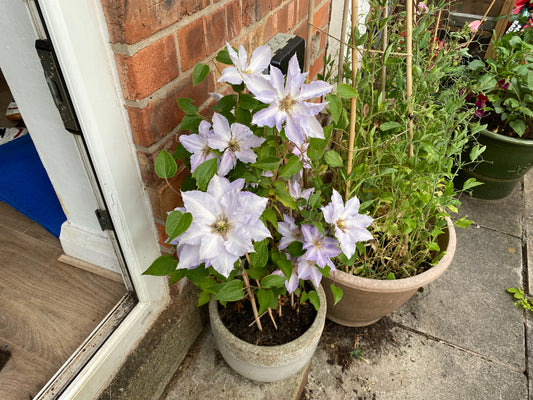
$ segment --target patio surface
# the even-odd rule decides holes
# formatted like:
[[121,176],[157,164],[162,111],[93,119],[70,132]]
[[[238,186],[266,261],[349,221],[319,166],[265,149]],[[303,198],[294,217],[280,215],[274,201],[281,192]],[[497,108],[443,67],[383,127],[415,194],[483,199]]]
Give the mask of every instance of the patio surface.
[[452,264],[442,277],[418,293],[397,311],[372,326],[363,328],[346,328],[328,321],[320,344],[310,364],[306,380],[306,370],[279,383],[267,384],[249,381],[233,372],[217,352],[209,330],[199,339],[182,365],[161,400],[193,399],[269,399],[364,399],[387,400],[392,399],[427,400],[449,399],[489,400],[493,399],[522,400],[533,398],[533,313],[514,307],[512,296],[505,291],[510,287],[533,288],[533,273],[528,273],[528,265],[533,265],[533,170],[525,177],[524,182],[506,199],[495,201],[464,198],[459,215],[467,215],[476,223],[466,230],[457,228],[458,246]]

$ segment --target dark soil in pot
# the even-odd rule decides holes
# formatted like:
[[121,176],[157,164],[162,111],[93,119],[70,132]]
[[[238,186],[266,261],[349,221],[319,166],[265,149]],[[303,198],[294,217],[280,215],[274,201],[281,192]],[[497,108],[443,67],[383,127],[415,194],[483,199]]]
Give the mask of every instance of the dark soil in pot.
[[263,331],[260,331],[255,324],[248,326],[254,321],[254,317],[251,305],[249,299],[243,299],[237,302],[228,302],[225,308],[219,304],[218,308],[220,317],[223,323],[229,331],[240,339],[255,345],[266,346],[274,346],[288,343],[296,339],[307,331],[314,321],[317,313],[313,305],[308,302],[301,304],[295,299],[294,307],[291,306],[290,298],[282,298],[281,302],[282,306],[282,316],[280,317],[276,309],[273,312],[277,326],[277,331],[267,313],[261,319]]

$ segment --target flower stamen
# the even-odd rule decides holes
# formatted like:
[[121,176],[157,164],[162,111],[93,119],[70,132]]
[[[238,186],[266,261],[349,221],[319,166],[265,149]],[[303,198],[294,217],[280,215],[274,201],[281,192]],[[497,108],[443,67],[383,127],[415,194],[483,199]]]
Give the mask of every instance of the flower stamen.
[[297,103],[297,101],[293,99],[289,96],[284,97],[279,103],[279,109],[287,113],[290,113],[291,110],[293,105]]
[[217,217],[216,221],[210,226],[211,230],[214,234],[217,234],[225,238],[228,233],[232,228],[231,224],[230,224],[228,219],[226,215],[222,215]]

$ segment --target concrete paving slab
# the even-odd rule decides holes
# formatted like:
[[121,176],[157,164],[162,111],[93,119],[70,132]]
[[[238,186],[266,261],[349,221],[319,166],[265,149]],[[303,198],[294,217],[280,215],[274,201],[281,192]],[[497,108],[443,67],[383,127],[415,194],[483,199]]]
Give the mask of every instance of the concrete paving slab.
[[360,343],[363,349],[362,357],[366,360],[354,360],[349,367],[343,367],[334,362],[333,347],[328,343],[322,342],[312,361],[308,381],[302,398],[311,400],[328,399],[389,400],[455,400],[528,399],[527,379],[521,371],[498,364],[445,344],[396,326],[386,332],[393,337],[370,351],[365,351],[366,339],[362,338]]
[[506,290],[509,286],[522,286],[522,263],[520,239],[488,229],[471,227],[467,230],[457,229],[458,244],[455,256],[449,269],[436,281],[417,294],[391,316],[394,321],[410,328],[441,339],[493,359],[512,365],[521,370],[525,370],[524,324],[522,312],[513,305],[512,299]]
[[203,400],[214,399],[249,400],[271,400],[275,399],[284,400],[297,400],[305,384],[309,367],[305,367],[302,371],[282,381],[271,383],[256,382],[242,377],[231,369],[217,350],[215,342],[209,328],[189,353],[188,357],[180,366],[176,375],[170,384],[166,394],[160,400]]
[[521,186],[519,183],[510,196],[504,199],[498,200],[486,200],[474,198],[464,194],[459,197],[462,203],[459,211],[460,216],[468,215],[469,219],[473,220],[475,224],[492,229],[518,237],[522,237],[522,195]]

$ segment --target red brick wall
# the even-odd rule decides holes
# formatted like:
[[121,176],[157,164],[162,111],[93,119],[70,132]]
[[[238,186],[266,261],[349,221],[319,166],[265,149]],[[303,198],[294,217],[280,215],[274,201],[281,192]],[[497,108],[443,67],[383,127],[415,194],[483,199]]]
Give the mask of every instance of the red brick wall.
[[[177,128],[183,115],[176,104],[177,97],[190,97],[205,108],[209,102],[209,93],[222,88],[216,81],[219,74],[213,58],[229,42],[235,46],[241,42],[249,52],[254,48],[265,43],[278,32],[297,34],[306,40],[307,32],[308,0],[102,0],[121,83],[143,179],[151,199],[155,221],[162,243],[164,239],[164,221],[166,213],[176,207],[181,201],[180,196],[155,175],[153,163],[160,149],[173,150],[181,133]],[[326,35],[313,28],[313,51],[310,78],[323,70],[322,58],[325,53]],[[327,31],[331,0],[315,0],[313,24]],[[192,67],[200,61],[209,65],[212,71],[202,84],[193,88],[191,81]],[[172,181],[177,188],[188,172],[182,165],[178,174]]]

